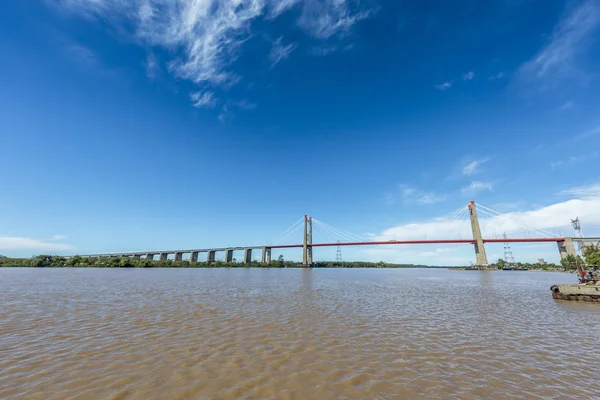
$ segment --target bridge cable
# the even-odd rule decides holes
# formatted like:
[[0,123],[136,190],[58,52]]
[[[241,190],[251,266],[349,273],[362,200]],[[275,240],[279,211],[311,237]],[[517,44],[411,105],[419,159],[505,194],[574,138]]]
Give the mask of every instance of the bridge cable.
[[[335,237],[337,237],[341,238],[345,241],[353,242],[358,240],[357,239],[344,233],[337,231],[322,223],[313,219],[313,223],[317,226],[318,226],[322,229],[328,232]],[[336,239],[334,239],[335,243]]]
[[[370,241],[365,238],[358,235],[356,235],[352,233],[339,228],[334,227],[321,221],[317,221],[317,222],[330,229],[336,232],[340,235],[345,235],[348,237],[352,238],[352,241]],[[315,221],[315,219],[312,220]]]
[[274,240],[275,243],[279,243],[280,242],[286,237],[290,234],[289,233],[294,231],[297,229],[297,225],[301,223],[304,219],[304,217],[302,217],[282,233],[278,238]]
[[[531,227],[526,226],[519,223],[511,219],[511,222],[519,227],[528,231],[530,230],[539,234],[545,237],[557,237],[557,235],[552,232],[543,229]],[[480,204],[479,205],[479,211],[485,216],[493,218],[504,217],[508,218],[510,214],[502,214],[494,210]]]
[[[531,230],[540,234],[552,237],[556,237],[558,236],[554,233],[544,229],[524,226],[518,223],[513,220],[512,222],[513,222],[520,227],[527,230]],[[488,212],[488,213],[494,217],[504,216],[510,214],[502,214],[497,211],[482,205],[479,205],[483,210]]]

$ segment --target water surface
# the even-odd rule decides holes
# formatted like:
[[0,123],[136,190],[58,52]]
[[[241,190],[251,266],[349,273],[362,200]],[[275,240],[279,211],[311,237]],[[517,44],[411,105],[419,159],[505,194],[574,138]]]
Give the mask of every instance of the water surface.
[[416,269],[307,270],[233,269],[4,269],[0,269],[0,399],[395,399],[478,398],[581,399],[600,398],[600,305],[553,300],[549,288],[552,284],[576,282],[573,274],[507,271],[483,272]]

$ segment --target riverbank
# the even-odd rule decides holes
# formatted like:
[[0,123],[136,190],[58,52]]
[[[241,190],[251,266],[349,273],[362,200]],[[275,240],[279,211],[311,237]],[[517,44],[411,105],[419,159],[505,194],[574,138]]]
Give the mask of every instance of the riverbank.
[[[188,260],[177,261],[171,260],[159,260],[139,259],[126,257],[100,258],[84,258],[77,256],[69,258],[54,256],[38,256],[34,258],[0,258],[0,267],[60,268],[298,268],[302,267],[301,263],[279,259],[266,264],[256,261],[245,263],[216,261],[212,262],[192,262]],[[363,262],[318,262],[313,265],[313,268],[436,268],[448,268],[423,265]]]

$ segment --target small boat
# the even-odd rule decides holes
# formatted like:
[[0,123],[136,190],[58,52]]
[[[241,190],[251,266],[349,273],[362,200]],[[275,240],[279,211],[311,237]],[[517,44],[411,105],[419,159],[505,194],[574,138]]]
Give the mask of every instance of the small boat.
[[550,288],[554,299],[591,302],[600,302],[600,277],[597,270],[595,273],[586,271],[579,265],[577,265],[579,282],[578,284],[560,284],[554,285]]
[[563,284],[553,285],[551,288],[553,299],[592,302],[600,302],[600,280],[596,280],[594,281],[589,281],[585,283],[573,284]]

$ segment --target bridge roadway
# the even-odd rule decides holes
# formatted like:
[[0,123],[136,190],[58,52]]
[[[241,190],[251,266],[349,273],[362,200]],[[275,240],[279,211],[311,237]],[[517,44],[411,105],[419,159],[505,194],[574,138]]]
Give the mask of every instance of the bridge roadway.
[[[182,260],[184,254],[190,254],[190,261],[197,262],[199,253],[207,253],[207,262],[215,261],[215,253],[219,251],[225,252],[225,260],[231,262],[233,259],[233,251],[244,251],[244,256],[243,261],[248,264],[252,258],[252,250],[262,249],[262,263],[271,263],[271,249],[302,248],[304,244],[288,244],[284,245],[250,246],[199,249],[132,252],[106,253],[83,255],[81,257],[103,258],[104,257],[128,257],[154,259],[154,256],[159,255],[161,260],[167,260],[169,255],[174,255],[174,260]],[[476,240],[471,239],[446,240],[440,239],[432,240],[408,240],[404,241],[400,240],[378,241],[354,242],[316,243],[308,244],[309,247],[361,246],[376,245],[404,245],[427,244],[476,244]],[[587,243],[600,242],[600,237],[588,237],[586,238],[521,238],[483,239],[483,243],[542,243],[546,242],[559,244],[559,248],[565,241],[569,241]],[[68,259],[74,256],[67,256]]]

